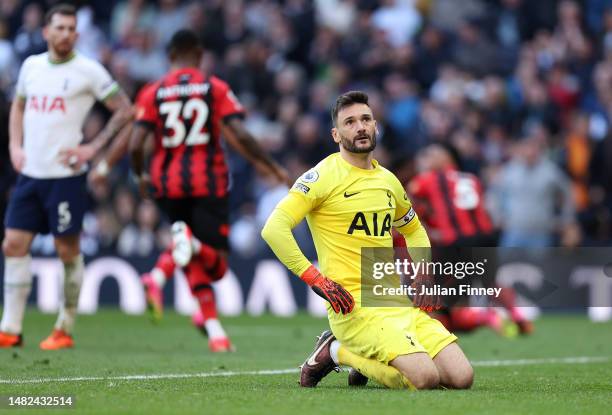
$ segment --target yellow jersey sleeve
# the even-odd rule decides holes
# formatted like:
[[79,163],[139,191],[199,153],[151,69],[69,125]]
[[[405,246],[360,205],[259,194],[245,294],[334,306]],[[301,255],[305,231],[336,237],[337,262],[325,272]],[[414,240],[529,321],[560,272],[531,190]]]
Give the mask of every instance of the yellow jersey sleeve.
[[309,211],[317,208],[323,200],[327,198],[329,191],[329,184],[330,174],[320,174],[319,170],[321,166],[318,166],[306,172],[296,180],[289,192],[291,194],[298,195],[309,208]]
[[393,175],[391,179],[393,192],[396,202],[396,208],[393,226],[399,233],[403,235],[406,241],[407,247],[430,247],[431,245],[426,232],[419,219],[405,190],[398,179]]
[[291,232],[293,228],[299,224],[310,210],[310,204],[305,202],[305,198],[295,193],[290,192],[276,207],[268,219],[261,233],[262,237],[268,244],[280,261],[291,271],[299,276],[311,265],[310,261],[304,256]]

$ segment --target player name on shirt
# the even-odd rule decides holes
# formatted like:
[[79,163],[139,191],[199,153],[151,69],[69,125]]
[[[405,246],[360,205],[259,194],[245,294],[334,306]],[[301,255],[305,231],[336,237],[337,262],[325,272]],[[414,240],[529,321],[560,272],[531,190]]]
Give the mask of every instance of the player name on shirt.
[[156,97],[160,100],[178,96],[187,96],[203,94],[207,94],[210,88],[210,83],[194,83],[192,84],[185,84],[173,85],[166,87],[162,87],[157,90]]

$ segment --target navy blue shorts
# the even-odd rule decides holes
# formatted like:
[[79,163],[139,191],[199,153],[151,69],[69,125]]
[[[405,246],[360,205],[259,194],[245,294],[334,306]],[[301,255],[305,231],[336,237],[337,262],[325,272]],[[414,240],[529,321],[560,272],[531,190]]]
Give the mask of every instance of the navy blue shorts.
[[81,231],[83,218],[88,204],[88,195],[86,185],[86,174],[64,178],[42,179],[36,179],[20,174],[10,196],[5,219],[5,228],[17,229],[44,234],[51,233],[56,236],[77,234]]

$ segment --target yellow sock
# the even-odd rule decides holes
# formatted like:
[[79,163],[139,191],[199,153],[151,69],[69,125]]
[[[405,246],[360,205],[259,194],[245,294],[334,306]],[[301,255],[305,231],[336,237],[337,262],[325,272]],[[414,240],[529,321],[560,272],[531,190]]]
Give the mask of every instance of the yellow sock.
[[345,346],[340,345],[338,352],[338,359],[340,364],[351,366],[357,370],[363,375],[375,380],[385,386],[392,389],[405,389],[416,390],[409,380],[393,367],[385,364],[373,359],[369,359],[358,355],[350,351]]

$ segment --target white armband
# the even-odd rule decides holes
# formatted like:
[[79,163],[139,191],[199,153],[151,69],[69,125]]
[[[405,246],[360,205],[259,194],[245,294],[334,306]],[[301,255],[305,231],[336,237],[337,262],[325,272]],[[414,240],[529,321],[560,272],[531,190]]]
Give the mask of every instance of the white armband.
[[409,223],[415,218],[416,214],[416,213],[412,207],[411,207],[407,213],[405,215],[393,222],[393,227],[395,228],[399,228]]

